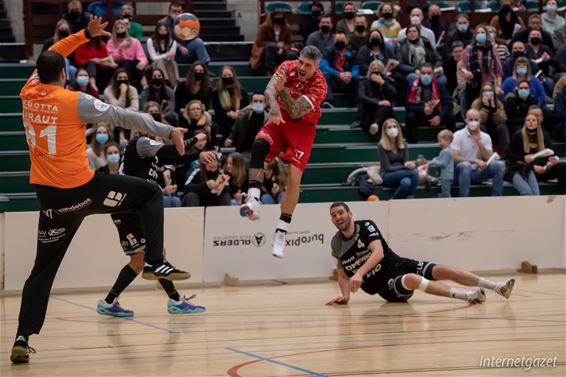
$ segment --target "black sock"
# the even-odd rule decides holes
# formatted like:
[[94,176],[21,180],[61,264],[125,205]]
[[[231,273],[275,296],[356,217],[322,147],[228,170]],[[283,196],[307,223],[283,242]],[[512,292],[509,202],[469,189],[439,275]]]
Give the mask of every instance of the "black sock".
[[180,300],[180,296],[174,285],[174,283],[168,280],[162,279],[158,280],[162,287],[165,291],[170,299],[177,301],[179,301]]
[[114,299],[118,297],[123,291],[125,289],[129,286],[138,275],[130,266],[126,264],[120,272],[116,281],[105,299],[105,301],[109,304],[113,303]]
[[20,337],[20,336],[24,338],[26,343],[28,343],[29,337],[29,335],[26,335],[20,334],[16,336],[16,338],[15,342],[20,341],[22,341],[17,339]]

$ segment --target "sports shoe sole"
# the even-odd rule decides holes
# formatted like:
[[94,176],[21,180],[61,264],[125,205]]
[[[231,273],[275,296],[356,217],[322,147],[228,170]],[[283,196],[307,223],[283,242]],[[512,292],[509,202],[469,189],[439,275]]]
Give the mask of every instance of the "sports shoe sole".
[[206,311],[206,309],[198,309],[186,311],[187,310],[169,310],[168,308],[168,313],[171,314],[194,314],[201,313]]
[[10,358],[11,362],[17,364],[24,363],[28,363],[29,361],[29,353],[26,348],[19,346],[14,346],[11,351],[11,354]]
[[154,272],[143,272],[142,274],[142,278],[148,280],[156,280],[163,279],[171,281],[188,280],[191,276],[192,275],[188,272],[174,272],[170,274],[165,276],[157,275],[156,276]]
[[134,313],[129,314],[125,313],[117,313],[105,310],[99,310],[97,307],[97,313],[103,315],[116,317],[123,318],[127,317],[131,318],[134,317]]
[[515,279],[510,279],[508,284],[506,284],[506,289],[505,294],[501,295],[507,299],[510,297],[515,283]]

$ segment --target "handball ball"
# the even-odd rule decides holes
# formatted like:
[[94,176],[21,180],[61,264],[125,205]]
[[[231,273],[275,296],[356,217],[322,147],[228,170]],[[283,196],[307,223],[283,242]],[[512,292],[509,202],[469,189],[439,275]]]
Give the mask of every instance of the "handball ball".
[[370,201],[378,201],[379,199],[380,198],[376,195],[372,195],[368,196],[367,200]]
[[200,29],[200,22],[198,18],[194,15],[190,13],[184,13],[176,17],[174,24],[174,32],[177,38],[181,40],[187,41],[191,40],[195,38],[199,35]]

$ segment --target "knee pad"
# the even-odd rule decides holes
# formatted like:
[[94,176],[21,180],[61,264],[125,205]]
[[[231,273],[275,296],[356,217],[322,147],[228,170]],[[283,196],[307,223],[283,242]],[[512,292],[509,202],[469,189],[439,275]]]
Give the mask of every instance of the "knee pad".
[[252,147],[250,165],[249,167],[253,169],[264,169],[264,161],[269,152],[270,148],[269,144],[266,140],[262,139],[256,139]]

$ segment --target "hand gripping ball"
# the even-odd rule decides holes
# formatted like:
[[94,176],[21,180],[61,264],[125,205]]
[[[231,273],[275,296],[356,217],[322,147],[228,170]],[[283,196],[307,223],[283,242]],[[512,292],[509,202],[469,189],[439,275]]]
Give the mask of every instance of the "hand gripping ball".
[[194,15],[190,13],[184,13],[176,17],[174,24],[174,32],[177,38],[181,40],[187,41],[191,40],[195,38],[199,35],[200,29],[200,22],[198,18]]

